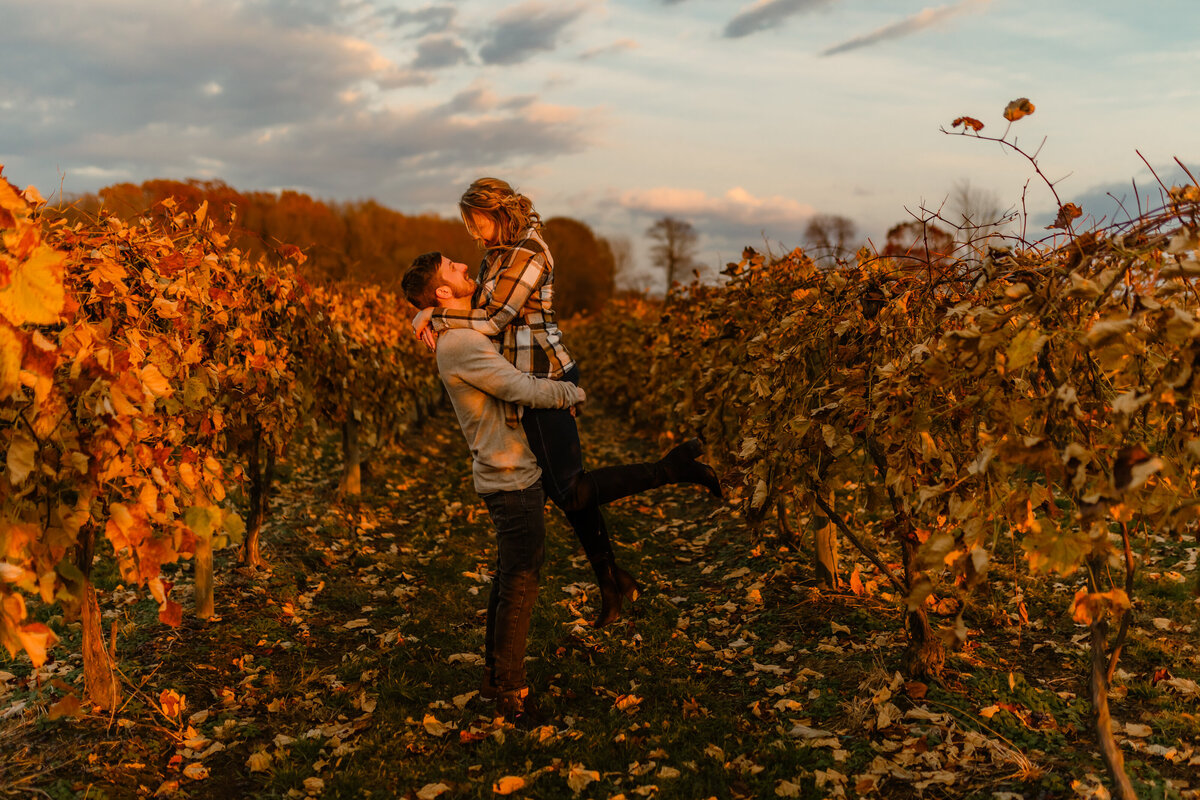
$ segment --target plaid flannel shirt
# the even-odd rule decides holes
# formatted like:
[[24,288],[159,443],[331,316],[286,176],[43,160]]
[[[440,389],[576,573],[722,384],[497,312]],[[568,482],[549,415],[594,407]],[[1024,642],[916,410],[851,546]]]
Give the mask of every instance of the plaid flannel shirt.
[[[530,228],[522,240],[512,247],[490,250],[482,261],[470,311],[436,308],[430,325],[438,332],[450,328],[470,328],[483,333],[499,343],[501,354],[517,368],[536,377],[559,379],[576,363],[563,343],[553,307],[553,260],[547,245],[535,229]],[[519,424],[520,409],[506,403],[506,420],[511,427]]]

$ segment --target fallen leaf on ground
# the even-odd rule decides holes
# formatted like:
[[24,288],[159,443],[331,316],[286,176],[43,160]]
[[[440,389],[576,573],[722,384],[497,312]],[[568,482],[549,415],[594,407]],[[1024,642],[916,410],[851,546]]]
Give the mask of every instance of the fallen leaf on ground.
[[569,788],[576,794],[580,793],[589,783],[600,780],[600,773],[596,770],[588,770],[584,768],[582,764],[573,764],[570,769],[567,776],[567,783]]
[[418,800],[433,800],[451,789],[445,783],[428,783],[417,792]]
[[246,763],[251,772],[259,772],[267,770],[272,760],[271,755],[265,751],[258,751],[249,756]]
[[508,795],[525,787],[527,783],[525,777],[513,776],[505,776],[493,783],[493,793],[501,795]]

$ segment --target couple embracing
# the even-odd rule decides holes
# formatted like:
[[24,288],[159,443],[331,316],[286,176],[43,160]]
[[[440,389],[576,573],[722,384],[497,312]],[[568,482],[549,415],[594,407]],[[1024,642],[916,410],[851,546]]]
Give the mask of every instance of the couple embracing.
[[701,450],[699,440],[687,440],[656,462],[584,470],[575,416],[586,400],[574,358],[564,344],[553,308],[553,258],[541,235],[541,221],[530,200],[497,178],[480,178],[463,194],[459,206],[466,229],[486,252],[476,279],[468,275],[468,267],[436,252],[419,255],[401,280],[408,301],[421,310],[412,323],[416,334],[435,350],[439,371],[472,454],[474,486],[486,504],[496,532],[498,557],[486,614],[485,669],[480,695],[495,699],[497,714],[520,726],[542,721],[527,685],[524,664],[526,641],[544,555],[544,505],[547,497],[565,513],[595,573],[602,605],[594,625],[601,627],[621,616],[624,600],[635,600],[641,587],[616,561],[600,507],[614,500],[670,483],[694,483],[721,497],[721,488],[714,470],[696,460]]

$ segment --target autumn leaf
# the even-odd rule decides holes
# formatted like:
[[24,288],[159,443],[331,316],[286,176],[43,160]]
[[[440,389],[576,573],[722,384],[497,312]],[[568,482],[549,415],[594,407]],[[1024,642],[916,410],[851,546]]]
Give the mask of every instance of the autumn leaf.
[[184,776],[197,781],[205,779],[209,777],[209,772],[208,768],[198,762],[193,762],[186,765],[183,770]]
[[50,706],[47,713],[47,719],[52,720],[56,720],[65,717],[78,717],[81,713],[81,703],[78,697],[74,693],[65,695],[65,696]]
[[1051,224],[1046,226],[1047,229],[1067,229],[1073,220],[1079,218],[1082,214],[1082,209],[1074,203],[1067,203],[1059,207],[1055,220]]
[[1004,118],[1010,122],[1015,121],[1034,112],[1035,106],[1030,102],[1028,98],[1019,98],[1008,103],[1005,108],[1003,114]]
[[157,366],[150,364],[142,368],[140,375],[142,384],[154,397],[166,397],[172,394],[172,389],[168,381],[163,375]]
[[782,798],[797,798],[802,796],[802,786],[797,783],[784,779],[779,781],[774,790],[775,795]]
[[1124,726],[1124,731],[1126,735],[1139,738],[1145,738],[1151,736],[1153,731],[1150,725],[1126,722]]
[[517,791],[526,787],[527,783],[526,778],[517,776],[505,776],[494,782],[492,787],[494,794],[503,795],[507,795]]
[[262,772],[268,770],[273,760],[271,754],[264,750],[253,753],[247,759],[246,764],[251,772]]
[[579,794],[589,783],[600,780],[600,773],[595,770],[586,770],[583,765],[578,763],[571,765],[567,777],[567,784],[574,794]]
[[1117,616],[1130,608],[1130,599],[1124,590],[1118,588],[1103,593],[1089,592],[1086,588],[1076,591],[1072,605],[1072,616],[1077,623],[1090,625],[1105,615],[1110,614]]
[[24,347],[14,328],[0,320],[0,400],[5,400],[20,387],[20,372]]
[[0,316],[14,327],[28,324],[47,325],[58,322],[64,307],[64,263],[67,255],[47,245],[39,245],[28,258],[14,263],[6,258],[9,283],[7,287],[0,291]]
[[14,487],[20,485],[34,469],[37,450],[37,445],[30,435],[22,429],[13,434],[6,456],[7,478]]
[[423,719],[422,724],[426,732],[432,736],[439,737],[446,735],[453,728],[437,720],[432,714],[427,714]]
[[162,711],[167,717],[176,718],[181,714],[186,704],[186,698],[174,690],[166,689],[161,692],[159,698],[159,704]]
[[1122,448],[1118,453],[1113,466],[1113,485],[1119,491],[1126,491],[1140,488],[1154,474],[1163,468],[1164,463],[1160,458],[1152,456],[1142,445],[1134,445]]
[[968,127],[976,132],[981,131],[984,127],[984,123],[977,119],[967,116],[963,116],[955,119],[952,123],[952,128],[956,128],[961,124],[964,128],[964,132]]
[[168,599],[160,606],[158,616],[161,623],[173,627],[178,627],[182,622],[182,606],[178,602]]

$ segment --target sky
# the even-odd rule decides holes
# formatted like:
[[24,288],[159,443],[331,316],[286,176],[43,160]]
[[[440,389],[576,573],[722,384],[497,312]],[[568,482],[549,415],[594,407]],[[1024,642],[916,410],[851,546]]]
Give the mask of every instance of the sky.
[[221,179],[242,190],[297,189],[328,200],[376,199],[397,210],[457,216],[456,200],[476,176],[501,176],[531,198],[543,218],[564,215],[584,220],[602,235],[630,239],[635,261],[629,283],[651,286],[645,230],[667,214],[691,223],[701,235],[699,256],[714,267],[738,258],[745,244],[781,253],[803,243],[804,227],[814,214],[842,214],[879,247],[890,227],[928,209],[953,210],[952,194],[965,182],[1000,208],[1026,209],[1033,229],[1054,216],[1054,199],[1023,158],[1000,145],[942,133],[963,114],[984,121],[983,135],[1004,135],[1003,109],[1013,98],[1028,97],[1037,109],[1006,132],[1037,159],[1062,198],[1101,218],[1120,213],[1111,193],[1133,208],[1135,191],[1158,198],[1152,167],[1168,184],[1181,178],[1175,157],[1200,175],[1200,5],[1191,0],[1150,0],[1139,4],[1106,0],[956,0],[934,5],[906,0],[262,0],[0,0],[0,161],[10,182],[71,195],[118,182],[163,178]]

